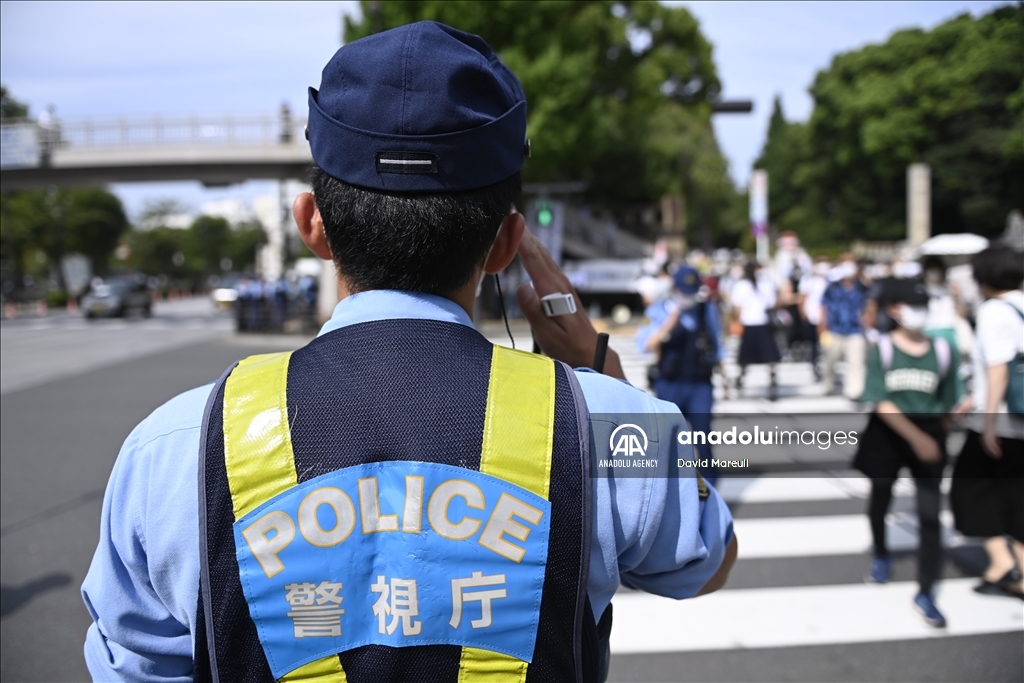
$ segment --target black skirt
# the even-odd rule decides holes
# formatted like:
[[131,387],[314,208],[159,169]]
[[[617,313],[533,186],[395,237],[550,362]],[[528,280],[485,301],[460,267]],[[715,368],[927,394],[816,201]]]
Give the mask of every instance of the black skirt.
[[967,536],[988,538],[1007,534],[1024,543],[1024,440],[1001,438],[1002,459],[991,458],[983,448],[979,433],[969,431],[954,471],[950,498],[957,530]]
[[919,459],[908,442],[879,418],[876,414],[872,414],[866,428],[861,436],[853,464],[854,468],[873,479],[896,479],[901,468],[908,467],[915,478],[941,478],[947,460],[946,443],[946,432],[940,419],[936,418],[912,419],[915,425],[934,439],[939,445],[941,456],[940,462],[926,463]]
[[771,324],[752,326],[744,326],[738,360],[738,364],[742,366],[754,364],[778,363],[781,358],[779,350],[776,344]]

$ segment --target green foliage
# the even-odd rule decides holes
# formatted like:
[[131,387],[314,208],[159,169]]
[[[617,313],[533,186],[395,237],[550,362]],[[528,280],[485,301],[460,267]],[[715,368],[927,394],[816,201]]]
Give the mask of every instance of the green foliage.
[[196,270],[186,255],[189,233],[185,230],[161,226],[146,230],[134,230],[128,235],[126,240],[129,250],[128,264],[134,269],[149,275],[165,276],[171,280],[179,280],[190,279],[197,275]]
[[485,2],[428,1],[361,2],[362,20],[344,19],[343,38],[347,43],[375,32],[422,20],[435,20],[482,36],[520,78],[529,105],[528,132],[534,154],[523,169],[526,182],[585,180],[589,183],[588,200],[606,206],[657,202],[664,193],[685,193],[691,200],[688,204],[698,215],[702,209],[717,230],[730,214],[720,207],[737,197],[727,175],[727,165],[715,143],[710,124],[710,101],[718,96],[720,86],[712,59],[712,49],[692,15],[684,7],[669,8],[653,2],[527,2],[504,0]]
[[267,237],[262,227],[256,221],[235,226],[231,233],[223,255],[232,261],[232,270],[239,272],[251,271],[254,267],[258,248],[267,243]]
[[28,106],[12,97],[5,86],[0,86],[0,119],[19,118],[24,118],[28,116]]
[[201,272],[206,275],[220,271],[220,262],[225,256],[231,235],[230,225],[226,219],[219,217],[204,216],[199,217],[194,221],[189,230],[187,247],[189,254],[193,255]]
[[[232,228],[226,220],[218,217],[199,216],[187,230],[159,225],[150,229],[132,230],[126,241],[129,251],[128,263],[133,268],[149,275],[163,276],[180,287],[203,288],[209,276],[223,272],[222,261],[228,258],[231,262],[230,271],[246,271],[254,266],[257,247],[266,242],[265,232],[258,224],[245,224]],[[147,211],[148,220],[157,220],[167,206],[156,206]],[[176,213],[179,206],[169,205],[174,210],[167,213]]]
[[60,279],[60,261],[66,254],[81,253],[89,258],[95,273],[102,274],[106,271],[110,257],[122,236],[128,230],[128,222],[119,199],[107,191],[97,188],[74,188],[54,190],[36,190],[2,195],[0,238],[5,262],[11,263],[15,281],[31,267],[26,262],[27,256],[37,250],[42,251]]
[[934,233],[969,231],[992,236],[1001,232],[1008,211],[1020,207],[1024,192],[1024,92],[1024,5],[1005,6],[977,19],[965,14],[927,32],[915,29],[897,32],[885,43],[837,56],[829,69],[819,72],[810,91],[816,104],[808,125],[786,123],[779,110],[772,120],[767,143],[757,165],[770,171],[770,219],[781,229],[792,229],[815,240],[898,239],[905,235],[906,167],[914,162],[930,163],[932,170],[932,227]]

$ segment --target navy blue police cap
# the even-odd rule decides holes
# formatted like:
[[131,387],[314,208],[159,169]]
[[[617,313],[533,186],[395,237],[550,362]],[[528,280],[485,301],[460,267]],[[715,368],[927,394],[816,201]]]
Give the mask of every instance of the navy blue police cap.
[[309,116],[307,134],[315,163],[329,175],[351,185],[388,192],[450,192],[482,188],[502,180],[520,170],[529,151],[526,136],[526,101],[520,82],[481,38],[436,22],[423,21],[375,34],[341,47],[323,70],[320,89],[309,88]]
[[689,266],[684,266],[679,267],[674,274],[674,282],[676,287],[681,293],[691,295],[698,293],[702,284],[700,276],[697,270]]

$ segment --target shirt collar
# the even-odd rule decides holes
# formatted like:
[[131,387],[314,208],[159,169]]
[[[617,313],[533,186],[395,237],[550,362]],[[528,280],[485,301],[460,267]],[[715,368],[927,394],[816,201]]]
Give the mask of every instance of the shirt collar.
[[397,319],[415,319],[457,323],[475,329],[472,320],[463,308],[449,299],[436,295],[414,292],[391,290],[371,290],[352,294],[338,303],[331,317],[320,330],[319,336],[350,325],[374,321]]

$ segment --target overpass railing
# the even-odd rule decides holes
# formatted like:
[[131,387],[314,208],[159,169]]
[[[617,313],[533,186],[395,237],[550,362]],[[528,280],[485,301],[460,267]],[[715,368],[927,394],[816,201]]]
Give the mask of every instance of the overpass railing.
[[4,168],[44,165],[52,153],[58,149],[93,150],[124,148],[186,146],[262,146],[293,143],[304,139],[304,122],[283,113],[279,115],[239,115],[127,118],[100,120],[56,120],[45,122],[26,120],[5,120],[0,127],[3,145],[2,164]]

